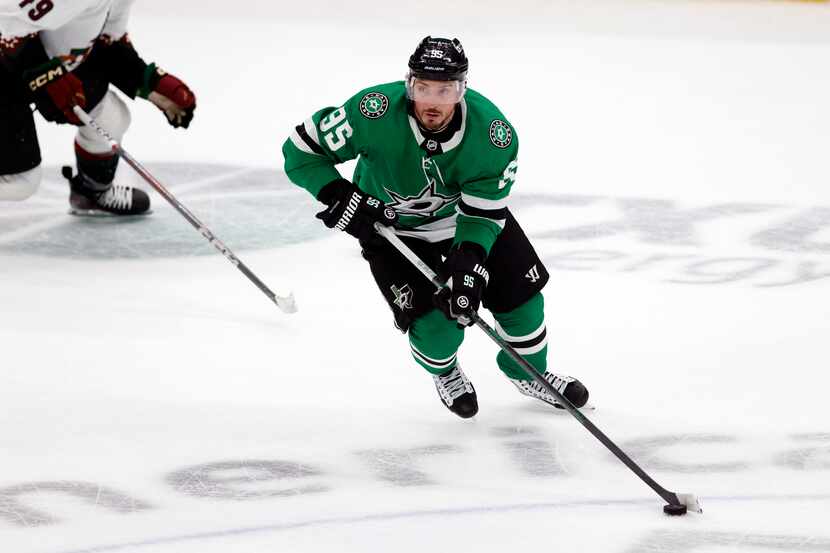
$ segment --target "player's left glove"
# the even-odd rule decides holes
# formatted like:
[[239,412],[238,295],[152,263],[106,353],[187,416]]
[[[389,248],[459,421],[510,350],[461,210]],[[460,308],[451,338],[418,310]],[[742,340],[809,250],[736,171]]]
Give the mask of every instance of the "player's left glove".
[[482,296],[489,280],[489,274],[484,265],[486,254],[484,248],[478,244],[470,242],[462,242],[451,249],[438,273],[446,280],[446,286],[437,291],[433,297],[433,301],[437,308],[441,310],[449,320],[455,320],[459,328],[473,325],[472,315],[478,311]]
[[182,127],[187,128],[192,120],[196,104],[195,95],[183,81],[155,66],[155,64],[151,64],[146,67],[143,86],[138,90],[138,95],[147,99],[159,108],[165,115],[170,125],[175,128]]
[[345,179],[336,179],[321,189],[317,196],[318,200],[329,206],[315,215],[329,228],[336,228],[364,241],[372,238],[375,234],[374,223],[378,222],[387,226],[394,226],[399,218],[396,211],[386,206],[383,201],[358,189],[353,183]]

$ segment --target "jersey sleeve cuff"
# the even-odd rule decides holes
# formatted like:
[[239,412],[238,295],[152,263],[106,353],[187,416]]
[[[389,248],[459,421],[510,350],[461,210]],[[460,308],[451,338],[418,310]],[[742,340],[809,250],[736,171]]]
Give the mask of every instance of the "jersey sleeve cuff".
[[453,245],[457,245],[463,242],[471,242],[480,245],[488,255],[501,230],[497,225],[483,221],[467,219],[459,215]]

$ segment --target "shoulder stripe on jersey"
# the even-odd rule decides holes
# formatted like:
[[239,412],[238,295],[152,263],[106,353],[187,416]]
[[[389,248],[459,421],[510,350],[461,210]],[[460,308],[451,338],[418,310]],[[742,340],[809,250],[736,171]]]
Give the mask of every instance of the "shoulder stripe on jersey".
[[298,132],[295,127],[290,136],[290,139],[293,145],[298,149],[307,154],[316,155],[307,144],[303,140],[300,136]]
[[[306,129],[307,127],[306,123],[295,126],[295,132],[301,140],[311,152],[306,153],[314,153],[320,155],[325,155],[325,153],[321,146],[310,136]],[[300,147],[301,150],[306,151],[306,150]],[[292,134],[292,142],[293,140],[293,132]]]
[[505,208],[507,207],[508,199],[507,195],[504,198],[492,200],[478,197],[462,192],[461,197],[463,202],[469,206],[480,209],[489,210],[495,210]]
[[317,126],[314,122],[310,116],[303,124],[305,130],[314,142],[319,145],[320,141],[318,134]]

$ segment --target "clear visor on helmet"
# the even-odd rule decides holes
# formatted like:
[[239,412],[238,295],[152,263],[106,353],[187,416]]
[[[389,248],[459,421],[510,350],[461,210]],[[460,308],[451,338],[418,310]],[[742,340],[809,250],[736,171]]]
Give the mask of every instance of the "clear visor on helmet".
[[434,104],[455,104],[459,102],[465,93],[466,87],[466,80],[432,80],[407,74],[406,85],[407,97],[413,101]]

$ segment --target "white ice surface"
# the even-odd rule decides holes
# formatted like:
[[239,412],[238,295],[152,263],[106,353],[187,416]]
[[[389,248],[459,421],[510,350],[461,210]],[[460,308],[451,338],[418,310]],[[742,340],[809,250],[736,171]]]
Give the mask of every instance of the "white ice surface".
[[[66,215],[66,189],[55,167],[71,160],[72,129],[38,125],[47,176],[36,198],[0,208],[0,553],[168,553],[370,551],[530,551],[687,552],[830,551],[830,408],[827,403],[830,225],[827,150],[830,139],[830,13],[823,3],[594,1],[421,3],[417,6],[243,2],[233,15],[191,0],[172,3],[153,0],[136,5],[131,35],[144,56],[187,80],[200,99],[193,126],[188,132],[171,130],[152,106],[137,101],[125,148],[148,165],[261,278],[279,294],[294,291],[301,311],[283,315],[157,195],[151,217],[128,223],[78,221]],[[469,331],[460,357],[479,394],[481,412],[473,421],[458,420],[441,406],[428,376],[414,364],[351,239],[328,234],[313,220],[314,202],[281,178],[281,143],[293,127],[322,105],[337,105],[361,87],[402,77],[411,48],[425,33],[459,35],[471,58],[470,84],[493,99],[517,128],[522,142],[514,210],[552,273],[545,300],[552,368],[585,381],[598,408],[588,416],[667,489],[698,494],[706,513],[668,520],[657,497],[572,418],[520,396],[495,367],[495,346],[476,330]],[[118,178],[138,182],[126,166]]]

